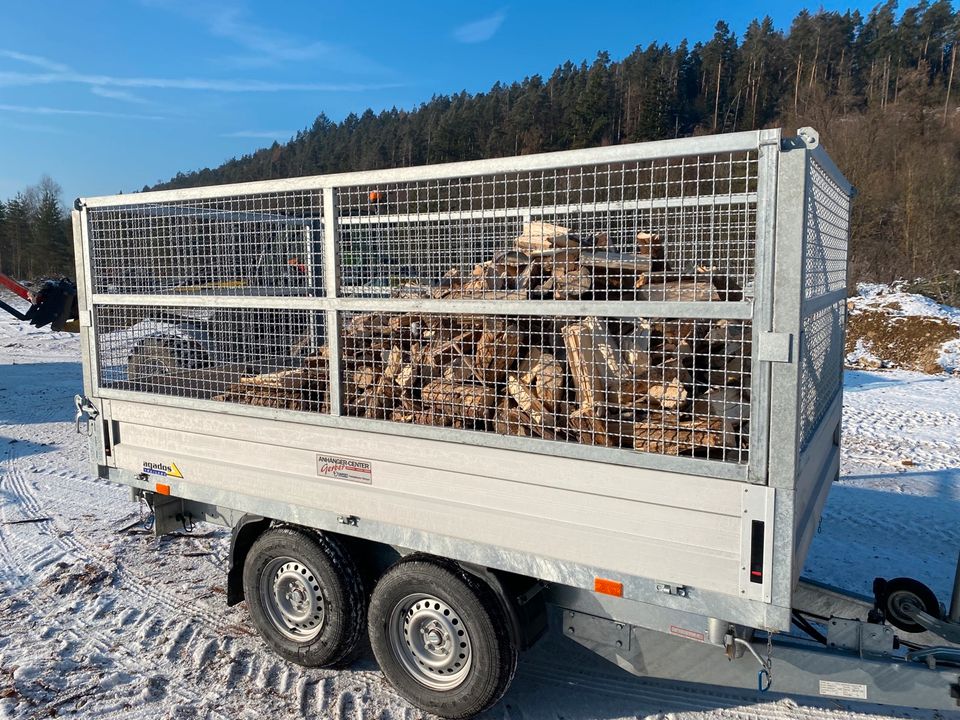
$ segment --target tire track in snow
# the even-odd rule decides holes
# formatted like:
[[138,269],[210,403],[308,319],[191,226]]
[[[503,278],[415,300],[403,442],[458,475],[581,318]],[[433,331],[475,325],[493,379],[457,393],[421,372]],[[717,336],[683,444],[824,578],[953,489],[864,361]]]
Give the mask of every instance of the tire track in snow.
[[[129,591],[147,601],[152,601],[197,618],[214,628],[222,625],[222,616],[216,614],[200,604],[191,602],[155,583],[148,572],[138,572],[129,567],[117,568],[122,571],[118,574],[120,579],[127,582]],[[49,523],[40,523],[39,533],[51,539],[50,548],[57,544],[67,551],[75,554],[82,560],[94,560],[105,567],[117,566],[116,558],[103,551],[97,541],[72,532],[54,532],[47,526],[56,524],[55,519]],[[29,482],[15,464],[10,474],[9,489],[17,499],[19,504],[26,508],[32,515],[41,516],[44,511]]]
[[[85,604],[83,596],[93,589],[79,584],[63,593],[52,585],[53,575],[48,575],[45,580],[32,583],[30,608],[34,623],[46,628],[47,637],[76,643],[87,655],[94,653],[107,656],[130,677],[135,678],[145,671],[141,655],[155,646],[152,640],[159,633],[137,632],[142,625],[152,624],[151,614],[131,607],[118,612],[114,610],[117,597],[99,597],[93,603]],[[55,522],[4,526],[0,532],[0,553],[4,567],[28,577],[57,559],[71,556],[76,559],[67,569],[92,561],[109,574],[110,586],[117,586],[125,579],[123,570],[114,559],[90,542],[82,542],[73,535],[51,529]],[[30,481],[21,470],[18,453],[7,453],[3,476],[9,500],[0,508],[0,516],[4,521],[42,515],[44,509]],[[183,602],[170,602],[167,592],[149,592],[139,579],[134,579],[137,599],[153,600],[171,611],[184,608]],[[201,701],[199,694],[190,691],[190,685],[180,683],[167,693],[182,705],[193,706]],[[139,647],[131,648],[116,644],[118,627],[140,639]],[[65,614],[60,610],[65,601],[80,608],[79,612]],[[10,528],[19,529],[15,553],[10,541]],[[47,707],[57,707],[62,698],[55,697],[42,703]],[[194,619],[173,621],[187,629],[193,627]],[[82,634],[73,626],[78,618],[83,624]]]

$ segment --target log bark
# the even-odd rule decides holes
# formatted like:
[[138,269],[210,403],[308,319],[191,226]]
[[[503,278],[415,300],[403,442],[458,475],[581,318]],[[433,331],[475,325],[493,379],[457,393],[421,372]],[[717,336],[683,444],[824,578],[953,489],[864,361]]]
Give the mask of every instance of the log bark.
[[646,287],[647,297],[651,300],[673,302],[687,302],[720,301],[720,296],[713,284],[708,281],[695,279],[665,280],[659,279],[655,282],[651,278]]
[[544,282],[540,288],[543,292],[551,293],[556,300],[578,299],[593,288],[593,279],[588,269],[581,267],[570,271],[559,269],[554,270],[553,274]]
[[612,447],[614,444],[607,432],[606,422],[598,414],[597,410],[592,407],[581,407],[570,413],[569,418],[570,429],[576,432],[580,442],[584,444]]
[[504,382],[507,372],[514,367],[520,356],[522,338],[519,330],[515,325],[496,319],[487,322],[477,344],[473,362],[477,379],[484,383],[495,384]]
[[719,449],[723,447],[724,433],[724,422],[719,418],[685,420],[675,413],[652,413],[634,425],[634,448],[639,451],[675,455],[687,454],[699,450]]
[[492,390],[479,383],[459,383],[445,379],[437,379],[425,386],[421,392],[421,398],[424,404],[431,406],[433,411],[454,418],[473,421],[486,420],[492,416],[495,398]]

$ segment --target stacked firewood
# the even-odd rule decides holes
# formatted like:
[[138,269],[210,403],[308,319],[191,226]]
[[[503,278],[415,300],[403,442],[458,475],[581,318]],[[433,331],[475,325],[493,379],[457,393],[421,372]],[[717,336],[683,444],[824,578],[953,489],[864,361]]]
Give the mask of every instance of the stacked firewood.
[[[745,450],[748,433],[750,333],[747,323],[727,321],[460,315],[429,313],[362,313],[345,320],[341,344],[343,410],[347,415],[379,420],[477,430],[669,454],[719,455]],[[468,275],[451,269],[437,286],[400,288],[401,296],[438,298],[712,301],[735,297],[733,284],[706,271],[682,275],[667,266],[659,236],[640,232],[635,254],[610,251],[604,233],[583,238],[556,224],[528,222],[512,249],[474,267]],[[243,379],[220,399],[295,409],[305,402],[326,404],[326,358],[316,358],[311,368]]]
[[241,377],[236,383],[230,385],[223,393],[216,395],[211,399],[220,401],[293,410],[328,413],[330,408],[329,401],[329,374],[326,347],[316,354],[305,359],[304,366],[300,368]]

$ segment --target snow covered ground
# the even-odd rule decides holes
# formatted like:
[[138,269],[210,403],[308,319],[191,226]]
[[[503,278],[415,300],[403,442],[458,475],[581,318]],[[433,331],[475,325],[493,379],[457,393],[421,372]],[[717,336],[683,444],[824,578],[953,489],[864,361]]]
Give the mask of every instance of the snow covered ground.
[[[156,538],[127,528],[138,519],[138,510],[126,491],[89,476],[84,443],[72,424],[72,396],[81,389],[77,338],[32,328],[3,316],[0,327],[0,717],[181,718],[419,718],[387,685],[368,654],[343,672],[302,670],[273,656],[251,630],[243,606],[226,608],[223,583],[228,541],[225,531],[204,527],[192,536]],[[947,601],[960,529],[960,378],[894,371],[847,373],[843,478],[833,489],[805,570],[814,578],[867,593],[876,574],[919,576]],[[553,634],[524,657],[509,695],[488,714],[492,718],[566,719],[656,717],[767,719],[868,717],[835,702],[758,701],[754,694],[689,688],[634,678]],[[932,717],[932,713],[887,710],[888,716]]]

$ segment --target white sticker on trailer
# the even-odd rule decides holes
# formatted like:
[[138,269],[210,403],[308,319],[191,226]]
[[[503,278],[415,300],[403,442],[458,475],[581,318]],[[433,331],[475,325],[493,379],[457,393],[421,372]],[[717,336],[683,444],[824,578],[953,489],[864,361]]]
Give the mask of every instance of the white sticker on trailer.
[[317,472],[318,476],[367,484],[372,484],[372,465],[369,461],[345,457],[317,454]]
[[867,686],[863,684],[859,684],[820,680],[819,683],[819,695],[826,696],[866,700],[867,698]]

